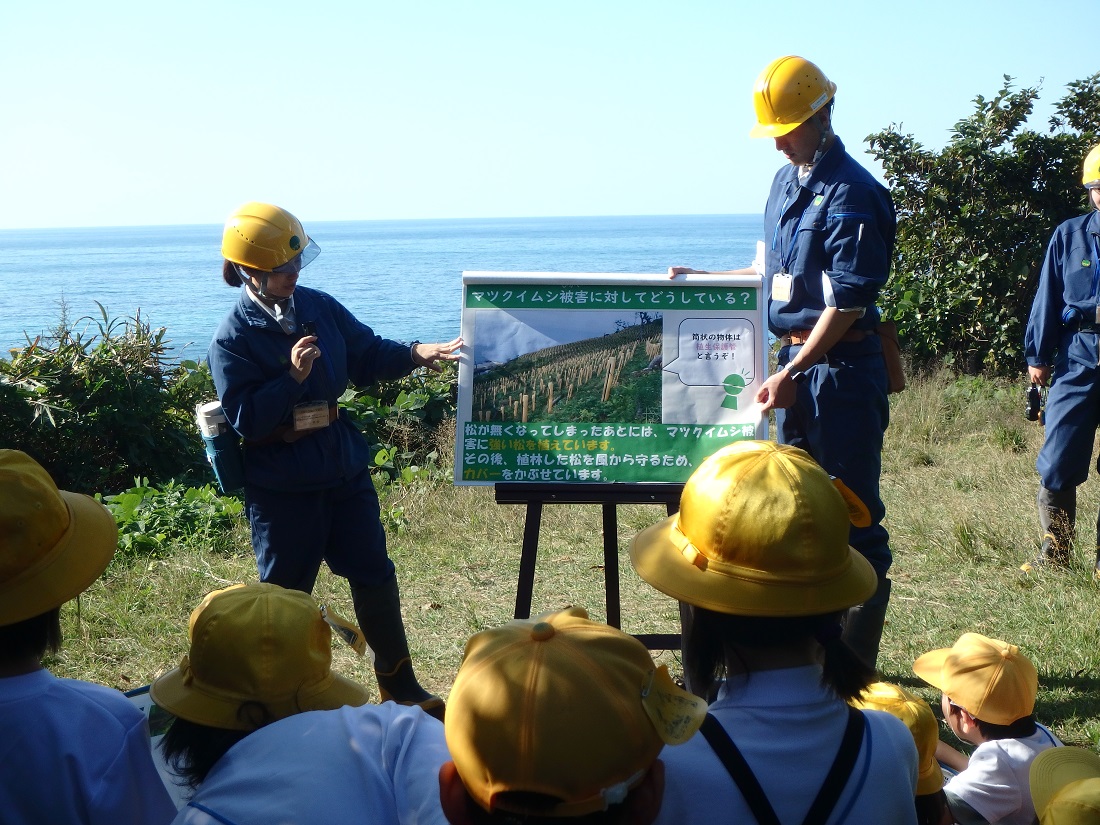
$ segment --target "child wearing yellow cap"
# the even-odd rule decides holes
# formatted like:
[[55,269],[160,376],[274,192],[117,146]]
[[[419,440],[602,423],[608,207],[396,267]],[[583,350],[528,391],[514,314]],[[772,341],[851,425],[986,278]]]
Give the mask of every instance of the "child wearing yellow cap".
[[1032,762],[1040,752],[1062,744],[1049,729],[1036,722],[1033,713],[1038,684],[1036,668],[1017,646],[975,633],[964,633],[951,648],[933,650],[918,658],[912,668],[920,678],[942,691],[942,711],[947,724],[959,739],[976,747],[970,757],[941,742],[937,748],[937,757],[944,766],[958,772],[943,787],[955,823],[1003,823],[1007,825],[1031,825],[1037,817],[1029,791],[1029,770]]
[[171,822],[177,810],[153,763],[147,719],[119,690],[83,681],[56,677],[43,666],[45,656],[62,648],[60,610],[94,583],[109,565],[117,546],[118,528],[109,510],[88,495],[58,489],[49,472],[25,453],[17,450],[0,450],[0,747],[0,820],[6,825],[70,824],[153,825]]

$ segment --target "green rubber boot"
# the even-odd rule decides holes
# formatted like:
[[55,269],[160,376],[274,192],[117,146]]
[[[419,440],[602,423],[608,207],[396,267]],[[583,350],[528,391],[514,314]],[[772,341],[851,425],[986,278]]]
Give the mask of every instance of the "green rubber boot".
[[367,643],[375,655],[374,667],[382,702],[391,700],[403,705],[417,705],[430,715],[442,721],[444,717],[445,704],[442,698],[428,692],[419,684],[412,664],[400,607],[400,596],[396,576],[381,585],[367,585],[351,583],[351,592],[356,616]]

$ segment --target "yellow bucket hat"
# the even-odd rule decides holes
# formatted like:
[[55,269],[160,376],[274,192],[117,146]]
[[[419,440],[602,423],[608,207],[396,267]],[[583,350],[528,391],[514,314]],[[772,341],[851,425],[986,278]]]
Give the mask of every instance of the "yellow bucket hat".
[[678,513],[639,533],[631,543],[631,562],[640,576],[657,589],[681,601],[718,612],[750,616],[795,617],[835,612],[863,602],[877,589],[877,576],[869,561],[848,545],[850,522],[849,507],[827,473],[804,450],[764,441],[740,441],[722,448],[702,462],[685,484]]
[[106,568],[117,549],[118,527],[113,517],[103,505],[89,496],[60,490],[45,469],[23,452],[16,450],[0,450],[0,626],[12,625],[45,613],[76,597],[95,581]]
[[229,730],[253,730],[272,720],[249,710],[251,703],[261,704],[270,718],[281,719],[301,712],[362,705],[369,701],[366,688],[331,671],[331,628],[322,617],[321,611],[310,595],[266,582],[234,586],[209,593],[190,617],[190,649],[178,667],[158,678],[149,689],[153,702],[174,715],[196,723]]

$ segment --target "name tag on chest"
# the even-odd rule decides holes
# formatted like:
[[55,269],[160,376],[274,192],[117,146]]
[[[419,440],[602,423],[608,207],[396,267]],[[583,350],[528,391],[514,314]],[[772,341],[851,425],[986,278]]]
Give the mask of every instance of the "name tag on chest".
[[787,302],[791,300],[792,278],[790,273],[781,272],[773,275],[771,289],[771,298],[776,301]]

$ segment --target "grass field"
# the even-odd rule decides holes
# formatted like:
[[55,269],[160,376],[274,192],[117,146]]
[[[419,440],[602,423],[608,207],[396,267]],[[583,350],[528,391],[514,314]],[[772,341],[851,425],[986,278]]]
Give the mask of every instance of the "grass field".
[[[945,371],[916,377],[905,392],[894,397],[884,457],[883,492],[895,556],[893,593],[879,664],[885,678],[913,688],[939,708],[938,694],[915,678],[910,663],[924,651],[952,644],[963,631],[976,631],[1019,644],[1040,670],[1038,717],[1068,743],[1096,748],[1100,742],[1100,588],[1091,575],[1100,487],[1094,477],[1080,489],[1076,568],[1027,578],[1017,568],[1038,550],[1035,457],[1042,440],[1042,428],[1024,418],[1024,384],[958,377]],[[525,508],[496,504],[492,488],[440,486],[398,489],[386,503],[402,506],[407,525],[390,533],[390,549],[403,589],[404,611],[418,671],[426,687],[446,695],[470,633],[508,621],[513,612]],[[64,612],[65,648],[48,666],[60,675],[93,680],[126,690],[144,685],[177,662],[186,649],[188,613],[210,589],[256,578],[245,525],[240,526],[234,553],[209,553],[199,536],[165,558],[113,565],[106,575]],[[595,619],[605,618],[600,507],[593,505],[549,505],[544,508],[532,610],[539,612],[573,604],[585,606]],[[623,627],[630,633],[677,631],[676,604],[641,581],[630,567],[627,551],[632,535],[665,515],[660,505],[631,505],[618,508]],[[345,583],[323,571],[314,595],[347,617],[353,616]],[[375,689],[368,663],[337,643],[335,668]],[[655,653],[677,671],[676,654]]]

